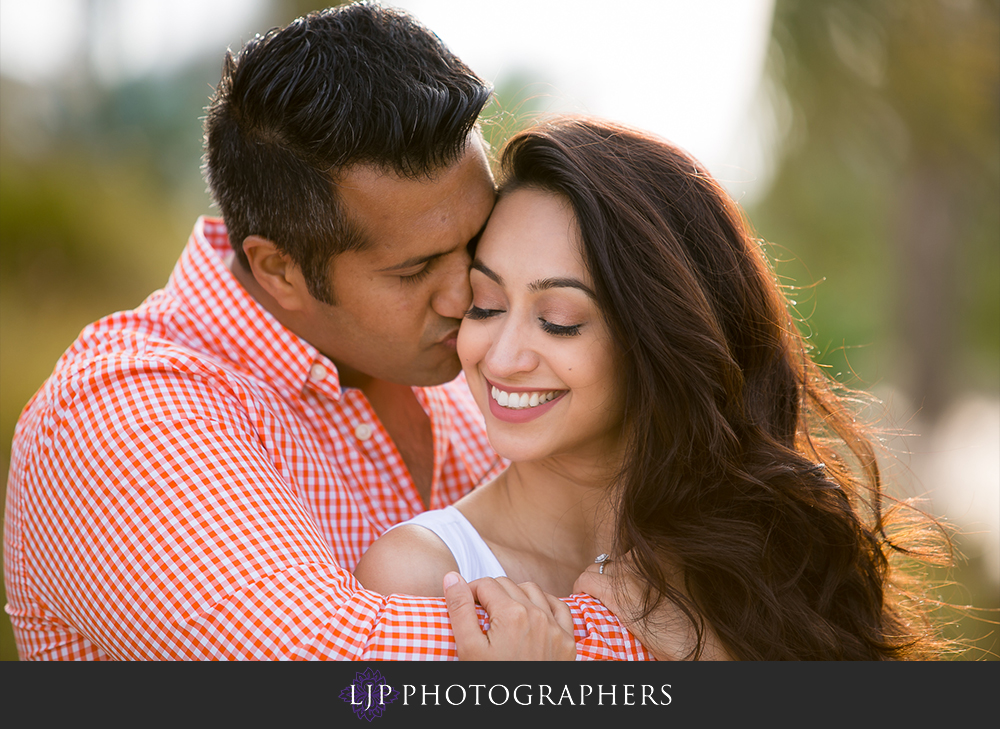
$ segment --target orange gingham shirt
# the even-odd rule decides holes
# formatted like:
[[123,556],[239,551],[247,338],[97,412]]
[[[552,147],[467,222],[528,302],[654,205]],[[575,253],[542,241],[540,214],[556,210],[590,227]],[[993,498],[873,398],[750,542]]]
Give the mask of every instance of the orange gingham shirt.
[[[229,247],[222,221],[201,217],[167,285],[133,311],[116,313],[86,328],[23,412],[15,433],[7,494],[4,557],[8,607],[21,659],[444,659],[457,657],[444,599],[379,595],[362,589],[350,572],[370,543],[391,525],[420,513],[424,507],[399,454],[360,390],[340,387],[335,364],[282,326],[240,287],[223,263]],[[502,467],[487,441],[481,415],[461,377],[445,386],[414,389],[432,424],[435,452],[431,508],[446,507]],[[585,595],[567,599],[574,612],[579,659],[648,659],[648,653],[599,602]]]

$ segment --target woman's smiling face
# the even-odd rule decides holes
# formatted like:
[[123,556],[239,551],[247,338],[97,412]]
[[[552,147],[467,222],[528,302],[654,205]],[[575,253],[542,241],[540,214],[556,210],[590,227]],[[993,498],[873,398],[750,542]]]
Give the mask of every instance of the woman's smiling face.
[[501,197],[479,242],[471,273],[473,300],[458,336],[458,351],[471,391],[485,417],[490,441],[499,454],[514,461],[530,461],[548,457],[577,454],[599,458],[616,450],[621,422],[621,405],[610,336],[593,294],[593,285],[582,261],[578,226],[568,201],[555,193],[524,187]]

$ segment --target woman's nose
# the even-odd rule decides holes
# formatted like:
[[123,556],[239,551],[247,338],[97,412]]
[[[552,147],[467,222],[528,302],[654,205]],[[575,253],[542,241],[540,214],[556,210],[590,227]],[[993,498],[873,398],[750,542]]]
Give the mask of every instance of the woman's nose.
[[491,345],[486,358],[489,372],[495,376],[508,377],[521,373],[533,371],[538,365],[538,355],[532,344],[530,333],[525,325],[509,318],[497,330],[497,335]]

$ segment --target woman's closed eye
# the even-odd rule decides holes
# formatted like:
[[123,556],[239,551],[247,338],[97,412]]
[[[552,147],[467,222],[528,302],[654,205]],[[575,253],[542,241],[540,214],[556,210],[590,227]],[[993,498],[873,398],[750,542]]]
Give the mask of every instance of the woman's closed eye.
[[[541,317],[536,317],[541,327],[546,333],[556,336],[566,337],[579,335],[584,324],[566,325],[562,325],[551,322]],[[465,318],[472,320],[483,320],[491,318],[499,314],[504,313],[505,309],[491,309],[472,305],[464,315]]]
[[538,319],[541,324],[543,330],[550,334],[557,336],[575,336],[579,335],[583,324],[571,325],[559,325],[548,321],[540,317]]

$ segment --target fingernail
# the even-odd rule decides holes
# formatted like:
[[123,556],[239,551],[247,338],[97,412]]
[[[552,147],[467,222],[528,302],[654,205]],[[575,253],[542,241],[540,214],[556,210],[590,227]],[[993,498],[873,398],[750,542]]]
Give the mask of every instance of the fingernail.
[[445,575],[443,582],[443,586],[445,590],[446,590],[458,583],[459,579],[459,574],[455,572],[450,572]]

